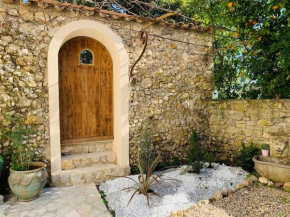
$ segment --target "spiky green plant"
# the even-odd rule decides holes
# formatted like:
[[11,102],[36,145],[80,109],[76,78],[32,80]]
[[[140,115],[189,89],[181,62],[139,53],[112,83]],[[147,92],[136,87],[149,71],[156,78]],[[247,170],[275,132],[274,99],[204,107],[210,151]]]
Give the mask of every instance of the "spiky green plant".
[[153,194],[157,195],[152,189],[152,187],[155,183],[160,184],[161,180],[160,179],[163,173],[153,174],[154,171],[161,158],[160,154],[156,154],[154,146],[152,142],[152,137],[150,128],[149,119],[143,122],[140,135],[139,142],[139,149],[137,163],[137,167],[140,173],[138,176],[138,182],[129,177],[125,177],[135,182],[136,185],[122,190],[127,190],[134,191],[128,203],[128,206],[132,200],[137,193],[144,194],[147,198],[147,202],[149,206],[149,194]]
[[4,127],[1,131],[1,140],[5,142],[8,141],[10,142],[9,152],[8,155],[10,155],[11,164],[11,168],[14,170],[19,171],[24,171],[29,170],[29,166],[31,162],[34,157],[34,149],[30,143],[29,144],[31,136],[32,135],[36,133],[36,131],[32,129],[27,126],[25,126],[24,119],[21,118],[13,117],[8,113],[6,116],[6,122],[11,124],[10,127]]
[[[133,190],[133,193],[127,205],[128,206],[136,194],[137,193],[139,193],[145,195],[147,199],[147,203],[149,207],[149,194],[158,195],[157,193],[152,190],[152,186],[157,183],[158,184],[162,183],[160,179],[163,174],[163,173],[154,174],[153,172],[160,160],[161,156],[159,153],[156,158],[152,161],[147,161],[147,165],[146,166],[147,170],[145,174],[139,160],[137,165],[140,171],[140,173],[138,176],[138,182],[133,179],[129,177],[125,177],[135,182],[136,186],[125,188],[122,190]],[[139,159],[140,157],[140,151],[139,153]]]
[[154,146],[152,140],[152,134],[150,129],[150,125],[148,120],[147,120],[143,122],[140,135],[139,144],[140,155],[138,161],[144,172],[145,173],[147,172],[148,166],[149,164],[150,166],[150,162],[153,162],[156,157],[156,154]]

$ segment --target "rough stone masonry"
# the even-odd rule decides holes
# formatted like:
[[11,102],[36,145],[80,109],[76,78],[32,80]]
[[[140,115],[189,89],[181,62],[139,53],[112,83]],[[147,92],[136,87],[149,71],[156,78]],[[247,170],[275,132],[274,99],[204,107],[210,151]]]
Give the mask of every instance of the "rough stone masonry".
[[[211,78],[213,63],[211,52],[211,36],[197,31],[192,31],[155,25],[149,29],[149,33],[172,39],[172,41],[149,35],[148,47],[144,56],[138,64],[134,72],[137,76],[137,81],[135,85],[130,86],[130,108],[129,113],[130,135],[130,163],[132,164],[136,158],[139,129],[143,122],[148,116],[152,117],[152,125],[157,126],[153,130],[154,143],[163,156],[163,160],[167,160],[172,156],[183,157],[183,149],[186,144],[193,129],[203,132],[207,126],[206,121],[206,105],[202,104],[202,100],[209,99],[211,95]],[[84,15],[78,16],[74,13],[67,10],[60,12],[51,7],[41,9],[34,3],[28,6],[19,5],[19,2],[11,4],[4,4],[1,0],[0,9],[3,16],[0,16],[1,25],[0,30],[1,39],[0,44],[0,119],[1,127],[10,127],[4,120],[5,113],[10,111],[13,115],[26,118],[26,124],[33,124],[38,134],[33,140],[37,147],[37,157],[49,159],[49,116],[47,78],[47,60],[48,48],[52,37],[59,27],[78,19],[89,19],[104,23],[119,35],[122,39],[130,58],[131,66],[142,51],[137,41],[132,40],[145,24],[132,21],[109,20],[95,15],[89,17]],[[1,144],[1,149],[5,149],[9,144]]]
[[278,157],[286,157],[290,158],[290,149],[289,145],[290,131],[290,99],[285,99],[283,100],[234,100],[212,101],[205,101],[208,105],[208,124],[209,128],[204,132],[208,137],[211,149],[214,151],[221,160],[231,161],[235,161],[238,153],[243,143],[247,144],[254,143],[258,148],[262,143],[270,144],[270,150],[271,156]]

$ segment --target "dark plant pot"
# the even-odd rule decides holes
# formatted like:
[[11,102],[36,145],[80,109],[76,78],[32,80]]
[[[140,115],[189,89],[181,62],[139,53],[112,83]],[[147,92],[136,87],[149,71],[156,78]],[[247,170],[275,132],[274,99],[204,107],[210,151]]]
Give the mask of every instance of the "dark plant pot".
[[19,201],[30,201],[35,199],[39,197],[39,195],[41,192],[47,181],[48,174],[46,168],[46,164],[41,162],[31,162],[30,167],[34,169],[26,171],[18,171],[12,170],[10,167],[10,173],[8,181],[9,182],[9,186],[12,191]]

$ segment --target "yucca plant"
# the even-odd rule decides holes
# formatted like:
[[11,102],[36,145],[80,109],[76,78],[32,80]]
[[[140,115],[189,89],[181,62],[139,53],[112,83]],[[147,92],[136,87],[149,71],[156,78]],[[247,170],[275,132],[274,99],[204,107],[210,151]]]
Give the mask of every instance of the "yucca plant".
[[136,185],[122,190],[130,190],[134,191],[128,203],[128,206],[132,200],[137,193],[145,195],[147,198],[148,206],[149,204],[149,193],[157,195],[152,189],[152,187],[155,183],[160,184],[160,178],[162,175],[162,173],[157,174],[153,174],[154,171],[161,158],[160,154],[157,155],[152,141],[152,135],[150,129],[150,125],[149,120],[145,120],[142,125],[139,141],[139,148],[137,162],[137,167],[140,172],[138,176],[138,182],[129,177],[125,177],[135,182]]
[[[133,179],[129,177],[124,177],[133,180],[136,184],[136,186],[131,187],[123,189],[124,190],[134,190],[134,191],[127,205],[129,205],[136,193],[142,194],[146,196],[148,205],[149,205],[149,194],[157,195],[159,196],[157,193],[152,190],[152,186],[157,183],[158,184],[162,183],[161,182],[160,178],[163,174],[164,173],[154,174],[153,173],[153,172],[160,160],[160,154],[158,154],[154,161],[150,162],[149,161],[146,168],[147,168],[146,174],[144,171],[140,163],[140,161],[138,161],[138,165],[137,165],[140,171],[140,173],[138,176],[138,182]],[[140,151],[139,153],[139,159],[140,157]]]
[[148,207],[149,205],[149,194],[160,196],[152,190],[153,185],[163,183],[171,185],[171,184],[164,181],[169,180],[174,180],[169,177],[165,178],[164,172],[153,173],[159,163],[161,159],[161,154],[156,154],[156,152],[152,141],[151,126],[149,120],[143,122],[140,135],[139,142],[139,146],[138,157],[136,161],[137,163],[137,167],[140,172],[139,176],[137,181],[129,177],[125,177],[135,182],[135,186],[130,187],[122,189],[125,190],[134,191],[127,205],[128,206],[134,197],[137,193],[145,195],[147,199]]

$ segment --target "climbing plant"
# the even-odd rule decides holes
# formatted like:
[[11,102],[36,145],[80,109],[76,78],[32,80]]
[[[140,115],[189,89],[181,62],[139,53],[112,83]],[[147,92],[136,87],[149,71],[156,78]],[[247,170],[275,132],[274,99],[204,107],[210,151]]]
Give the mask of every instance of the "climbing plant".
[[235,1],[221,0],[164,0],[165,4],[171,3],[178,7],[181,12],[186,15],[202,21],[204,25],[210,26],[214,28],[213,43],[215,55],[214,59],[215,63],[213,80],[221,98],[290,98],[290,57],[289,53],[290,49],[290,5],[289,0],[271,0],[267,1],[261,0],[254,1],[250,0]]
[[290,98],[290,57],[289,53],[290,49],[290,26],[289,22],[290,18],[290,5],[289,0],[255,0],[257,1],[247,0],[234,1],[228,0],[162,0],[152,1],[148,0],[140,1],[127,1],[117,0],[113,2],[130,9],[130,12],[143,16],[157,17],[169,11],[179,10],[179,15],[169,18],[176,22],[185,22],[194,21],[199,25],[207,26],[212,28],[215,67],[213,73],[213,83],[215,88],[219,90],[219,98]]

